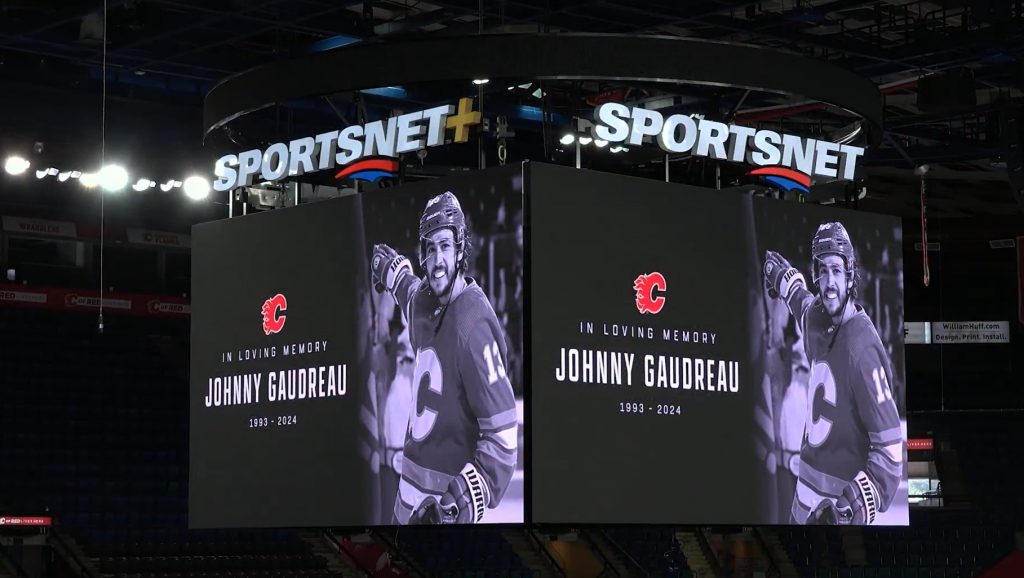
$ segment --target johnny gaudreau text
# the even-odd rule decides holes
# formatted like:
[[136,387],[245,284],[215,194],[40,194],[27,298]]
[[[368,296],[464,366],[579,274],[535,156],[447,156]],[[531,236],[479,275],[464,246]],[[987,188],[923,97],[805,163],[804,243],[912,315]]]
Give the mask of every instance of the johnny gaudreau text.
[[347,392],[347,364],[322,366],[257,373],[250,373],[208,378],[208,389],[204,401],[206,407],[218,407],[259,403],[264,399],[271,402],[345,396]]
[[637,360],[638,354],[588,349],[560,348],[559,364],[555,369],[555,379],[560,382],[630,386],[641,380],[634,380],[634,369],[641,371],[643,384],[647,387],[729,393],[739,393],[739,362],[734,361],[648,354]]

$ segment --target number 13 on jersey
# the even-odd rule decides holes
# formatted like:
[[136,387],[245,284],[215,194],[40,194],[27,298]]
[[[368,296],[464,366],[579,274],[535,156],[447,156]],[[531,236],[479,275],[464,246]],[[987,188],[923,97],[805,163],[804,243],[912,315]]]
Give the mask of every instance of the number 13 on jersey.
[[880,404],[892,399],[891,388],[887,380],[887,377],[884,368],[879,367],[872,370],[872,376],[876,390],[876,401]]
[[483,355],[487,367],[488,373],[487,377],[488,385],[492,385],[500,379],[507,377],[504,365],[500,356],[500,351],[496,341],[492,341],[492,343],[483,347]]

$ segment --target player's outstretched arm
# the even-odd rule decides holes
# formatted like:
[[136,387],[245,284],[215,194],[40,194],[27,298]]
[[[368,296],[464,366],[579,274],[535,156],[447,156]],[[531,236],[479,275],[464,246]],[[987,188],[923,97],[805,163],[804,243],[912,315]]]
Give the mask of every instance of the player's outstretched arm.
[[842,522],[857,524],[871,524],[877,512],[885,512],[893,502],[902,478],[905,441],[897,408],[891,392],[891,369],[887,357],[879,344],[860,348],[851,352],[851,360],[853,371],[851,378],[858,415],[867,432],[869,446],[868,461],[836,502]]
[[390,293],[403,313],[408,312],[408,304],[420,281],[413,273],[411,264],[408,259],[403,256],[386,244],[376,244],[371,259],[371,278],[374,288],[378,293],[386,291]]
[[476,523],[482,520],[485,508],[494,508],[499,504],[510,483],[517,462],[518,422],[514,394],[506,373],[506,346],[496,319],[481,318],[474,323],[460,343],[459,362],[460,375],[463,381],[467,400],[476,418],[480,433],[473,459],[452,482],[447,493],[442,499],[442,507],[453,502],[459,507],[460,523],[467,508],[473,514],[464,521]]
[[780,254],[774,251],[767,251],[762,271],[766,288],[770,297],[774,299],[781,298],[785,301],[790,312],[797,321],[801,328],[803,327],[804,315],[814,300],[813,294],[808,291],[803,275],[795,268]]

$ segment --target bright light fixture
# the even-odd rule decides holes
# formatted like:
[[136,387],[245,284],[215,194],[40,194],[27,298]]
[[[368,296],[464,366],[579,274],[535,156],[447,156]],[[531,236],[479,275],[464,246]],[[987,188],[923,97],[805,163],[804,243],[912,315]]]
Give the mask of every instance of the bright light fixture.
[[608,145],[609,143],[608,141],[599,139],[594,139],[594,143],[598,148],[602,148]]
[[15,155],[7,158],[4,167],[6,172],[11,175],[19,175],[25,172],[32,165],[27,159]]
[[99,185],[105,190],[109,192],[115,192],[120,190],[127,186],[129,178],[127,171],[119,165],[105,165],[99,172],[97,176]]
[[571,133],[567,133],[561,137],[559,142],[564,145],[568,145],[573,144],[575,140],[575,136]]
[[79,180],[83,186],[90,189],[95,187],[99,185],[99,178],[97,173],[82,173]]
[[174,180],[172,179],[167,182],[160,185],[161,191],[165,192],[169,192],[173,188],[177,187],[181,187],[183,183],[180,181]]
[[579,139],[580,144],[583,145],[589,145],[593,141],[592,137],[586,136],[581,136]]
[[208,198],[210,191],[210,184],[208,180],[200,176],[191,176],[186,178],[183,184],[183,189],[186,196],[193,200],[199,201]]
[[480,85],[487,84],[490,80],[486,78],[477,78],[472,81],[474,85]]
[[[37,179],[41,180],[51,176],[63,183],[77,178],[86,189],[99,187],[108,192],[116,192],[128,187],[130,183],[130,175],[122,165],[109,164],[94,172],[83,172],[76,170],[59,169],[54,167],[40,168],[33,171]],[[169,192],[176,188],[182,188],[185,196],[195,201],[200,201],[208,198],[212,189],[210,180],[204,176],[194,175],[182,181],[171,178],[162,184],[147,178],[139,178],[130,186],[134,191],[141,192],[159,186],[162,191]],[[4,165],[5,172],[12,175],[19,175],[29,171],[32,163],[25,158],[17,155],[12,155],[6,158]],[[486,83],[489,79],[475,79],[478,84]],[[573,138],[570,133],[569,138]]]

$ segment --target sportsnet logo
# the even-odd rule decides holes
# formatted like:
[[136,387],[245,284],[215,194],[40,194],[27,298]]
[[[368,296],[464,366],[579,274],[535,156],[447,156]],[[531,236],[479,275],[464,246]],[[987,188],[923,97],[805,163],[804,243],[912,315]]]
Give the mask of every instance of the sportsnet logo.
[[661,311],[665,304],[666,298],[662,295],[655,297],[653,292],[656,290],[660,293],[666,292],[667,287],[667,283],[663,275],[659,272],[653,272],[649,274],[641,274],[635,279],[633,287],[636,292],[636,304],[638,311],[642,314],[657,314]]
[[280,293],[265,301],[261,309],[262,319],[262,327],[265,334],[269,336],[272,333],[279,333],[284,327],[286,320],[287,301],[284,295]]
[[335,173],[335,179],[358,179],[372,182],[395,176],[399,169],[399,157],[403,154],[445,145],[447,130],[453,130],[452,143],[463,143],[469,141],[470,127],[481,124],[481,112],[473,110],[473,99],[461,98],[457,105],[444,105],[375,121],[360,125],[352,125],[340,131],[331,131],[290,141],[274,143],[265,149],[257,149],[226,155],[215,162],[214,174],[218,177],[213,184],[214,191],[225,191],[259,182],[274,182],[303,174],[345,167]]
[[360,180],[371,182],[375,182],[385,178],[393,178],[397,176],[399,171],[399,160],[387,157],[375,157],[357,161],[347,166],[335,174],[335,180],[349,179]]
[[748,175],[759,177],[765,181],[785,192],[795,190],[805,194],[809,192],[809,188],[811,184],[811,178],[808,174],[782,166],[773,166],[771,167],[763,167],[749,171]]

